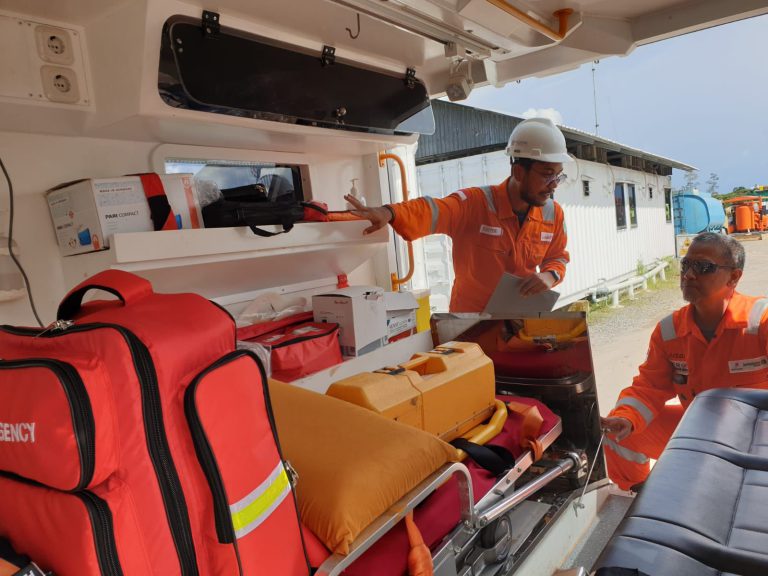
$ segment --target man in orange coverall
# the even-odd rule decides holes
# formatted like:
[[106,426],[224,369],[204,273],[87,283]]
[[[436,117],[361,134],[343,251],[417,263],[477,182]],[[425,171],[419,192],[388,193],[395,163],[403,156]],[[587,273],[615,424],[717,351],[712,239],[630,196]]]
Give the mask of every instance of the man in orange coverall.
[[534,118],[522,122],[513,130],[506,151],[512,159],[511,176],[501,184],[482,188],[477,187],[460,190],[442,199],[424,197],[397,204],[367,208],[351,195],[344,197],[355,209],[353,213],[369,220],[372,224],[364,233],[370,233],[390,224],[397,233],[409,241],[431,234],[440,233],[449,235],[453,241],[453,260],[455,275],[450,310],[456,312],[479,312],[484,309],[504,271],[523,278],[520,293],[528,296],[543,291],[562,281],[569,258],[566,248],[567,238],[562,208],[552,198],[555,188],[565,180],[562,163],[573,160],[567,153],[565,137],[550,119]]
[[[607,418],[602,418],[602,426],[607,434],[605,451],[609,476],[621,489],[628,490],[645,480],[650,470],[649,459],[658,459],[687,407],[698,393],[708,389],[721,387],[744,388],[768,388],[768,299],[745,296],[735,291],[743,270],[745,258],[744,249],[739,242],[727,236],[711,233],[703,233],[695,237],[681,263],[681,287],[684,299],[690,303],[660,321],[652,335],[646,361],[641,365],[632,385],[622,390],[616,405]],[[681,404],[665,404],[676,395]]]

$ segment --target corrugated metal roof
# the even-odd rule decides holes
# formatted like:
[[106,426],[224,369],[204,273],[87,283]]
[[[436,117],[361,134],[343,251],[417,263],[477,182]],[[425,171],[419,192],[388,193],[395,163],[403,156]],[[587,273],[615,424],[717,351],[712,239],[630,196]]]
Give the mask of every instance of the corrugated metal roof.
[[[433,136],[420,136],[416,157],[416,164],[423,164],[470,156],[487,152],[502,150],[506,147],[509,135],[516,125],[525,119],[501,113],[479,109],[442,100],[433,100],[432,104],[436,123],[436,130]],[[667,167],[688,171],[697,170],[693,166],[635,148],[570,127],[560,126],[570,148],[579,144],[593,144],[615,153],[641,158]]]

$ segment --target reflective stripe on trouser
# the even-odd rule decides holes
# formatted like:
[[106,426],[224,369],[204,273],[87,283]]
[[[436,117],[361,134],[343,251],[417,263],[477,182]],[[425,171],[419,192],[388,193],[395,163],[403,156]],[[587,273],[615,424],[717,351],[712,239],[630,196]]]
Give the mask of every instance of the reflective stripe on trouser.
[[285,469],[281,461],[267,479],[248,495],[236,503],[229,505],[236,536],[239,540],[261,524],[282,502],[290,492],[290,483]]
[[634,433],[617,445],[608,435],[605,440],[605,454],[609,478],[622,489],[626,490],[646,479],[650,470],[650,459],[657,459],[664,449],[682,416],[684,408],[678,404],[665,406],[649,426],[641,432]]

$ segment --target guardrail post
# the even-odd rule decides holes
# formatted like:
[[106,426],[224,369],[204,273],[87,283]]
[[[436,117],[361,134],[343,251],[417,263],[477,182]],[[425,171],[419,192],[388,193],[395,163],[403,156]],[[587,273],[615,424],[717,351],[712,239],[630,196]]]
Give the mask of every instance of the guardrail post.
[[619,292],[621,291],[617,289],[612,292],[612,302],[611,307],[616,308],[620,307],[619,300]]

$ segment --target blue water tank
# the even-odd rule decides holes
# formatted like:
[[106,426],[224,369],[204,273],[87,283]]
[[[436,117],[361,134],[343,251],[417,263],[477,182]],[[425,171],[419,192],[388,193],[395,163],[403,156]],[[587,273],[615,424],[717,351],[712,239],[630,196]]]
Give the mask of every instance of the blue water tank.
[[721,202],[713,198],[710,194],[693,190],[681,192],[673,196],[675,234],[695,234],[706,231],[719,231],[725,224],[725,212]]

